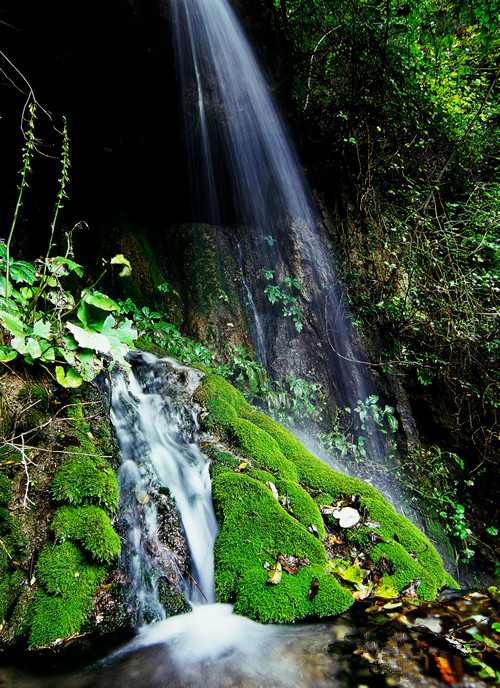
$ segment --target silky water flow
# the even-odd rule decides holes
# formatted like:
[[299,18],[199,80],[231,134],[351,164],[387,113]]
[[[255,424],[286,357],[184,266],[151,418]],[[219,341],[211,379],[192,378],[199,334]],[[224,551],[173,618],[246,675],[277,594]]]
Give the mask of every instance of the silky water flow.
[[[209,223],[227,237],[240,268],[241,303],[245,306],[255,350],[270,379],[281,380],[290,372],[313,381],[321,381],[339,406],[353,408],[374,393],[368,361],[357,345],[351,329],[349,308],[334,266],[333,249],[289,135],[249,43],[228,0],[171,0],[180,98],[192,192],[193,215],[196,221]],[[383,462],[384,448],[375,431],[366,437],[367,449],[378,462]],[[296,300],[286,302],[287,295]]]

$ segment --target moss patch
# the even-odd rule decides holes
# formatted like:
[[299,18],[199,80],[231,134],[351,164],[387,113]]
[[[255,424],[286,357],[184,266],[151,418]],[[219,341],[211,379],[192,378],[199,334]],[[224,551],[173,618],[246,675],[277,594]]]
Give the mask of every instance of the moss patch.
[[56,472],[52,484],[52,492],[55,499],[73,504],[95,503],[113,512],[117,510],[119,489],[115,473],[99,457],[75,454],[61,465]]
[[[213,495],[216,512],[221,523],[221,529],[216,542],[214,556],[216,575],[216,592],[218,600],[222,602],[235,601],[235,611],[262,622],[276,622],[291,621],[309,616],[339,613],[349,607],[352,602],[352,596],[338,584],[331,575],[327,581],[326,570],[327,556],[320,542],[283,508],[265,485],[245,475],[226,473],[213,480]],[[289,555],[300,561],[307,562],[300,566],[296,574],[284,572],[278,585],[268,584],[268,566],[274,566],[280,555]],[[324,593],[317,600],[319,589]],[[325,606],[325,594],[329,601]]]
[[[234,602],[236,612],[264,622],[283,622],[305,617],[338,614],[352,604],[356,581],[348,580],[344,570],[353,565],[353,548],[363,549],[362,558],[377,570],[377,577],[391,583],[384,588],[398,591],[420,578],[419,597],[432,600],[446,580],[441,558],[432,544],[411,522],[397,513],[375,488],[357,479],[336,472],[311,454],[291,433],[263,413],[254,410],[237,390],[217,375],[207,374],[195,397],[207,411],[203,419],[203,427],[238,458],[231,461],[225,451],[212,452],[213,501],[221,528],[215,546],[216,594],[220,602]],[[342,527],[332,511],[347,505],[357,508],[360,522],[348,528]],[[284,567],[272,581],[278,563],[287,562],[290,556],[294,562],[303,562],[297,567]],[[276,487],[278,499],[266,484],[269,480]],[[328,510],[319,505],[334,505]],[[338,562],[343,571],[335,571]]]
[[92,505],[88,505],[77,507],[64,505],[56,513],[52,525],[56,535],[56,540],[63,543],[66,539],[77,540],[96,560],[110,563],[117,559],[121,551],[120,539],[113,529],[108,515],[99,507]]

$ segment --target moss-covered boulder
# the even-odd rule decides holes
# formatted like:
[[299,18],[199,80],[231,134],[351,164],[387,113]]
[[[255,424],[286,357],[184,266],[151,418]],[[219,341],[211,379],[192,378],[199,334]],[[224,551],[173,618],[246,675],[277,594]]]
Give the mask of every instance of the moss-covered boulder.
[[[436,549],[420,530],[391,506],[374,487],[355,478],[336,472],[314,456],[287,430],[264,414],[253,409],[238,391],[222,378],[208,373],[194,396],[204,409],[202,425],[216,449],[208,452],[212,460],[213,501],[221,528],[215,546],[216,595],[220,602],[233,602],[236,612],[262,622],[287,622],[306,617],[338,614],[350,606],[354,600],[371,595],[386,597],[402,594],[417,595],[423,599],[433,599],[447,580],[442,561]],[[343,520],[347,510],[355,518]]]

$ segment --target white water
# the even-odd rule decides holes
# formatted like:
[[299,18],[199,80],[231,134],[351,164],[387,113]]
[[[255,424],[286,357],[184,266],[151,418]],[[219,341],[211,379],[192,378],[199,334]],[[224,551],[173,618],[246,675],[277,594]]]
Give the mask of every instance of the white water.
[[[144,607],[144,614],[158,618],[164,618],[164,613],[158,599],[155,579],[162,573],[161,564],[165,559],[165,549],[158,540],[158,509],[152,494],[160,488],[167,486],[174,498],[181,517],[191,557],[191,575],[197,585],[184,581],[180,585],[193,605],[205,600],[213,602],[215,598],[213,574],[213,545],[218,529],[211,501],[211,486],[208,470],[208,462],[195,443],[196,423],[188,407],[179,402],[183,388],[168,379],[196,373],[172,360],[159,361],[152,355],[142,354],[134,356],[140,373],[132,369],[129,382],[119,375],[113,379],[111,399],[111,418],[119,442],[122,461],[118,474],[122,502],[121,507],[123,516],[128,522],[127,566],[130,578],[137,582],[137,598],[134,603]],[[175,567],[175,561],[170,560],[170,564]]]
[[[180,92],[183,108],[195,220],[233,227],[229,232],[241,270],[242,300],[246,304],[255,348],[262,365],[267,368],[271,379],[279,380],[290,371],[323,382],[338,404],[352,408],[374,393],[366,361],[355,345],[349,326],[349,313],[333,264],[333,253],[313,198],[290,139],[248,42],[227,0],[171,0],[176,35]],[[263,293],[269,283],[261,272],[263,268],[275,271],[274,284],[281,288],[287,276],[297,279],[303,287],[299,301],[304,329],[298,334],[289,318],[284,318],[281,304],[271,305]],[[369,449],[382,460],[381,448],[376,440]]]

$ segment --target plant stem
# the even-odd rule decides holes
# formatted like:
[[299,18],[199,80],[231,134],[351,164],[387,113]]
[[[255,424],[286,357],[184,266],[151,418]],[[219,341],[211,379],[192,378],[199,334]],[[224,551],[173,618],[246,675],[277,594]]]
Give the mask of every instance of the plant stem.
[[22,150],[23,163],[23,167],[21,171],[21,182],[10,231],[6,244],[6,279],[5,294],[6,304],[8,304],[9,294],[10,260],[10,247],[14,231],[17,221],[19,210],[22,204],[22,198],[24,190],[27,185],[26,179],[29,172],[31,172],[31,161],[35,145],[34,126],[36,103],[34,102],[29,104],[30,117],[28,123],[28,129],[25,135],[26,139],[26,143]]

